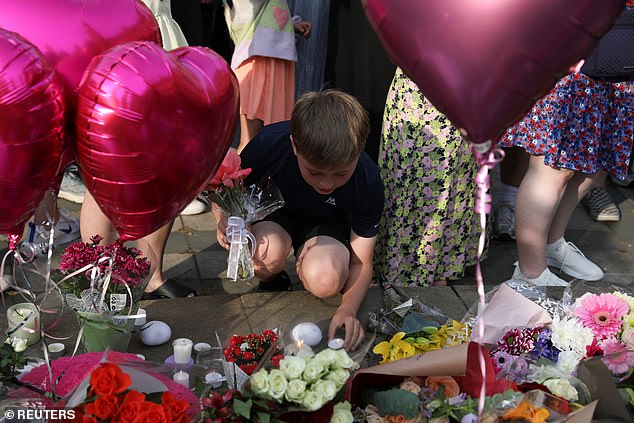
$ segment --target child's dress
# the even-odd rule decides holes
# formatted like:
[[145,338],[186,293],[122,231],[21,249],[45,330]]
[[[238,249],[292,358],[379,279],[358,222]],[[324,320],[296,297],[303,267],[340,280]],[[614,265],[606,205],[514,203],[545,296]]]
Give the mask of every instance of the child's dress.
[[240,113],[251,120],[262,120],[264,125],[290,119],[294,102],[295,80],[295,63],[297,59],[293,20],[286,0],[233,0],[232,5],[225,5],[225,16],[231,37],[235,45],[231,66],[238,78],[240,89]]
[[163,48],[166,50],[171,50],[179,47],[188,46],[187,41],[182,31],[175,20],[172,18],[171,11],[170,0],[142,0],[145,4],[153,13],[158,23],[162,38]]

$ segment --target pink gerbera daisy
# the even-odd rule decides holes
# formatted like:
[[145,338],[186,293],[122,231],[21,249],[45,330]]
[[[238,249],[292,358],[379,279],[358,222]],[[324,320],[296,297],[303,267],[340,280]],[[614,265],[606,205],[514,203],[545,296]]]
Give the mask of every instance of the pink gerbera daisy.
[[600,345],[604,352],[602,359],[610,371],[616,375],[624,374],[628,371],[630,367],[634,366],[634,352],[628,350],[628,347],[623,343],[614,338],[604,340]]
[[603,339],[615,336],[621,330],[622,324],[622,317],[628,313],[629,309],[626,301],[612,294],[606,293],[595,295],[590,295],[581,299],[574,311],[574,314],[584,327],[590,328],[598,339]]

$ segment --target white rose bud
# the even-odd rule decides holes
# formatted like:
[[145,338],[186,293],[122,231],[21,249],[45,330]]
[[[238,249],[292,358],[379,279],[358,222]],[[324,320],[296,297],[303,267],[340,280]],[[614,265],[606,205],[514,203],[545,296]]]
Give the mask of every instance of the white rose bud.
[[325,377],[328,380],[332,380],[336,384],[338,389],[342,387],[347,381],[349,377],[349,372],[342,368],[337,368],[330,371]]
[[310,390],[305,393],[302,403],[302,405],[310,411],[315,411],[320,409],[325,403],[324,399],[320,393]]
[[355,369],[359,367],[357,363],[352,360],[344,349],[341,349],[334,352],[338,355],[336,362],[337,365],[345,369],[355,370]]
[[318,360],[311,360],[306,363],[306,367],[303,372],[302,377],[307,382],[311,383],[319,379],[324,371],[324,367],[322,362]]
[[283,398],[287,388],[288,384],[286,377],[282,371],[278,369],[272,369],[269,374],[269,389],[268,394],[275,400],[279,401]]
[[269,387],[269,381],[267,371],[263,369],[261,369],[251,375],[249,381],[251,391],[257,395],[264,395],[268,393]]
[[354,419],[351,410],[351,405],[347,401],[345,402],[339,403],[334,406],[333,414],[331,418],[330,423],[353,423]]
[[543,385],[551,391],[554,395],[562,397],[567,399],[571,401],[578,401],[578,393],[576,389],[571,385],[568,379],[562,378],[557,379],[550,379],[543,382]]
[[332,400],[336,395],[338,390],[334,381],[328,380],[322,380],[315,382],[311,389],[321,393],[323,397],[326,402]]
[[288,382],[288,385],[284,396],[287,401],[294,402],[301,404],[303,398],[304,398],[306,390],[306,382],[299,379],[295,379]]
[[289,380],[293,379],[297,379],[301,378],[302,373],[306,367],[306,363],[304,359],[299,357],[291,356],[287,356],[280,361],[279,368],[285,375]]
[[11,344],[15,352],[18,353],[25,351],[27,347],[27,339],[25,339],[17,337],[13,337],[11,341]]
[[315,355],[314,359],[320,360],[326,367],[336,364],[338,357],[336,351],[329,348],[328,348],[321,351]]

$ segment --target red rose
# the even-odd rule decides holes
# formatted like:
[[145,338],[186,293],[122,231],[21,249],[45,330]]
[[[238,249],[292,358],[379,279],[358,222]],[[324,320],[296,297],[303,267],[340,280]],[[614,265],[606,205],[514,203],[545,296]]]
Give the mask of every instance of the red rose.
[[112,423],[126,423],[135,422],[140,413],[143,402],[139,401],[132,401],[130,402],[124,402],[121,407],[118,413]]
[[121,393],[127,389],[131,384],[131,378],[121,370],[119,366],[111,363],[103,363],[93,371],[90,377],[90,384],[91,386],[89,395],[95,394],[99,396],[104,396]]
[[164,392],[161,397],[162,404],[164,408],[168,414],[171,418],[172,422],[174,422],[181,418],[184,414],[185,410],[189,407],[188,401],[176,399],[170,392]]
[[105,420],[109,419],[114,415],[117,410],[118,404],[118,398],[113,395],[108,395],[97,398],[97,400],[91,403],[86,406],[86,413],[97,417],[100,419]]
[[131,402],[144,402],[146,397],[145,394],[134,390],[132,390],[127,393],[126,394],[124,398],[124,403]]
[[245,351],[242,356],[245,360],[249,360],[249,361],[254,359],[254,354],[248,351]]
[[141,423],[169,423],[170,421],[169,417],[164,408],[160,405],[152,402],[148,401],[141,403],[141,408],[137,418],[136,422]]

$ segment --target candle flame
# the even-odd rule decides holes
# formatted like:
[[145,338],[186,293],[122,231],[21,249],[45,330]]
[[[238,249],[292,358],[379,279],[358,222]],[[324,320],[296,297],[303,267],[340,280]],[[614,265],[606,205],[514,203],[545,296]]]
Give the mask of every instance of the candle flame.
[[301,349],[304,343],[305,342],[301,339],[298,339],[296,343],[297,348],[298,350]]

